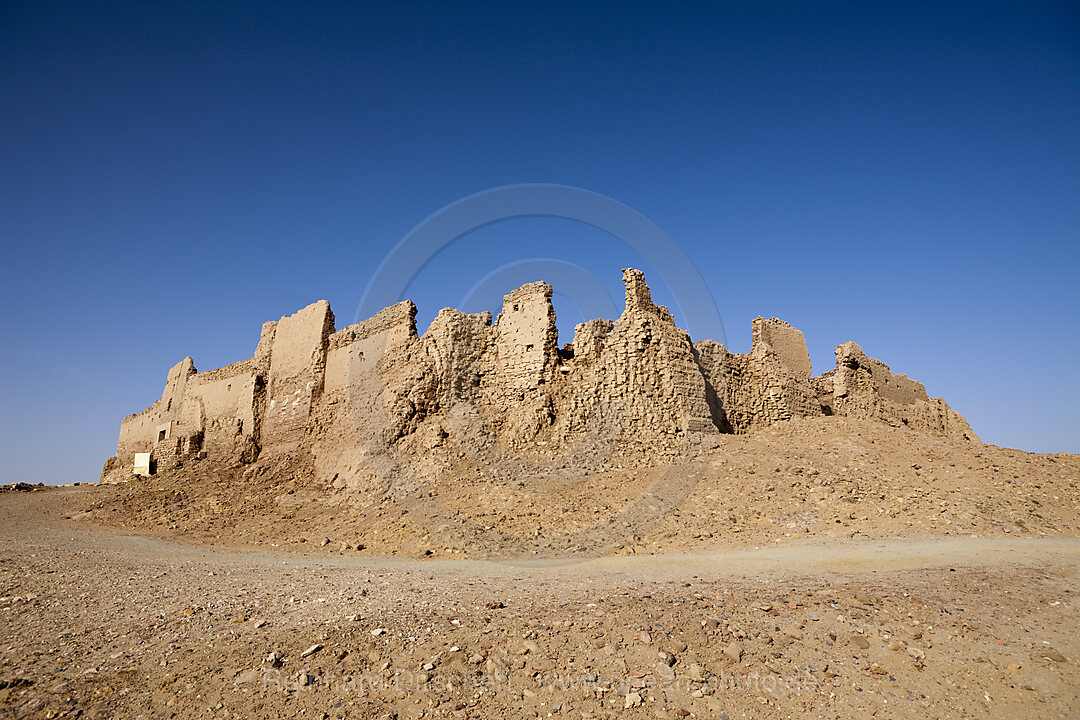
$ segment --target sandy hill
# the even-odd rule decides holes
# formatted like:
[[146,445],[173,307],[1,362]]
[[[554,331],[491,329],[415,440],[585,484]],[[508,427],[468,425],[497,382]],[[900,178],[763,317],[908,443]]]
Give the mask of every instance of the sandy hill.
[[896,374],[849,341],[836,349],[836,368],[814,377],[802,333],[778,319],[755,319],[752,351],[739,355],[712,341],[692,342],[666,308],[654,304],[640,271],[625,270],[625,311],[616,321],[594,320],[578,325],[572,342],[559,347],[550,285],[532,282],[506,295],[499,318],[444,309],[423,336],[417,336],[413,303],[402,302],[363,322],[338,330],[325,300],[264,326],[253,358],[216,370],[198,373],[189,357],[171,369],[160,401],[122,422],[117,454],[106,463],[101,480],[111,487],[94,506],[78,509],[96,520],[229,545],[274,546],[301,552],[426,556],[594,555],[841,536],[1075,533],[1077,457],[1036,455],[982,445],[964,418],[908,377]]

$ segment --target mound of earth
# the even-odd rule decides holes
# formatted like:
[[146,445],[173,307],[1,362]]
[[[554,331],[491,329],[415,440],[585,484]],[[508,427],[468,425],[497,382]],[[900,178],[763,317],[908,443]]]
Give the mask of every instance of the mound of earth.
[[[1080,540],[1057,538],[949,538],[918,541],[840,539],[750,550],[615,558],[577,562],[512,563],[340,557],[304,558],[276,552],[232,553],[94,529],[61,518],[64,508],[92,503],[116,489],[84,487],[0,495],[0,679],[0,710],[12,718],[238,718],[428,719],[549,718],[575,720],[718,718],[866,717],[1071,718],[1080,713],[1080,635],[1077,631]],[[1057,465],[1042,457],[1034,465],[1049,479]],[[853,447],[877,446],[880,437],[865,437]],[[784,437],[754,439],[779,448]]]
[[537,281],[507,294],[499,318],[444,309],[420,337],[412,303],[401,302],[340,331],[325,300],[263,326],[253,357],[220,369],[198,372],[188,357],[169,371],[161,400],[122,421],[116,456],[107,460],[94,501],[69,513],[83,521],[231,548],[279,548],[285,552],[420,557],[578,557],[665,552],[835,537],[1056,535],[1076,533],[1079,462],[1074,455],[1035,455],[983,445],[963,417],[917,382],[868,356],[852,341],[836,347],[836,367],[814,377],[802,332],[778,319],[755,319],[751,352],[739,355],[708,339],[694,343],[665,307],[654,304],[641,271],[624,269],[625,309],[616,321],[592,320],[577,326],[572,343],[559,346],[551,286]]
[[797,419],[743,435],[717,435],[712,446],[648,462],[615,459],[573,476],[519,466],[508,472],[477,473],[471,460],[455,466],[452,447],[440,472],[426,477],[423,493],[408,492],[415,480],[343,486],[301,473],[288,475],[295,462],[283,460],[284,470],[240,468],[224,473],[210,464],[122,484],[101,486],[66,513],[79,521],[235,549],[273,548],[288,553],[424,557],[564,557],[673,552],[833,538],[878,538],[904,536],[1075,536],[1080,528],[1080,456],[1029,453],[940,437],[875,422],[838,417]]

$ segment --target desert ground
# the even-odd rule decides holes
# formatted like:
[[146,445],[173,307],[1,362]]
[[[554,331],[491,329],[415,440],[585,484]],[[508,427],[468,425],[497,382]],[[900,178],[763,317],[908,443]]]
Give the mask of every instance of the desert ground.
[[[822,417],[722,440],[698,456],[668,458],[653,468],[605,464],[576,486],[531,479],[515,487],[479,475],[439,485],[423,508],[400,502],[393,494],[207,472],[146,478],[116,485],[39,488],[0,494],[0,717],[183,718],[647,718],[971,718],[1080,716],[1080,491],[1080,458],[962,444],[882,425]],[[642,497],[662,503],[658,512],[643,512]]]

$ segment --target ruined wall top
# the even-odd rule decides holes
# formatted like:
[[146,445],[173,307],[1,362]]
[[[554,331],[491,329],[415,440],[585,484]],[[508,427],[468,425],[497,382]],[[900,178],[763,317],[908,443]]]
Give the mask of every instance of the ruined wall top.
[[344,328],[330,336],[330,348],[337,348],[372,336],[387,330],[395,328],[404,331],[405,335],[416,339],[416,327],[415,320],[417,313],[417,308],[410,299],[385,308],[370,318]]
[[656,307],[651,298],[651,291],[645,281],[643,271],[628,268],[622,270],[625,289],[625,308],[626,312],[639,311],[652,312]]
[[558,333],[554,308],[552,304],[553,288],[545,282],[534,282],[522,286],[505,295],[502,310],[498,317],[496,342],[498,355],[498,369],[507,392],[516,393],[525,391],[550,381],[553,375],[557,361],[557,349]]
[[776,353],[784,366],[798,378],[805,380],[811,378],[811,362],[803,333],[786,322],[776,318],[766,319],[759,317],[752,321],[752,342],[755,347],[764,346]]
[[622,270],[625,289],[625,305],[623,317],[644,314],[658,315],[663,320],[673,322],[673,316],[667,307],[658,305],[651,299],[651,291],[645,280],[644,273],[638,269],[628,268]]
[[325,378],[325,362],[328,340],[334,329],[334,317],[327,300],[321,300],[277,321],[270,358],[267,382],[267,407],[262,424],[264,448],[272,444],[282,446],[298,442],[306,433],[311,405],[322,392]]

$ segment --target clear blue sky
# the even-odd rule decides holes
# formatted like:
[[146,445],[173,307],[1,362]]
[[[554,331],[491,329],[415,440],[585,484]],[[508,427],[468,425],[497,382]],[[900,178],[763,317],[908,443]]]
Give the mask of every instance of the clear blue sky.
[[[1075,3],[748,3],[707,9],[678,4],[374,4],[5,2],[0,8],[0,235],[3,245],[0,351],[0,481],[92,481],[114,448],[121,418],[159,398],[167,368],[188,354],[204,370],[251,356],[262,323],[326,297],[346,325],[381,259],[412,227],[444,205],[486,188],[515,183],[558,183],[587,188],[629,205],[663,228],[684,250],[710,285],[734,351],[748,350],[751,318],[781,316],[806,333],[816,374],[833,366],[833,348],[848,338],[960,410],[987,442],[1038,451],[1080,451],[1080,12]],[[540,256],[583,266],[620,299],[620,267],[651,264],[599,229],[551,218],[506,221],[471,233],[433,259],[408,292],[420,308],[422,328],[442,306],[458,305],[475,282],[504,264]],[[570,341],[575,308],[560,300],[562,341]]]

